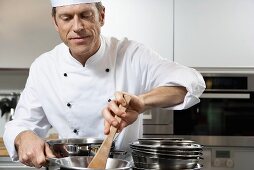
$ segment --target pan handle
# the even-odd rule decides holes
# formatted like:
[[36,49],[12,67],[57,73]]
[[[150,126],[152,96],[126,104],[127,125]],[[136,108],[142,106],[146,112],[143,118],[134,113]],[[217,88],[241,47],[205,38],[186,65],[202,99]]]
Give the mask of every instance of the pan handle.
[[68,154],[69,155],[77,155],[81,152],[85,152],[89,153],[89,147],[88,145],[84,146],[75,145],[71,144],[72,145],[66,145],[64,146],[65,150]]

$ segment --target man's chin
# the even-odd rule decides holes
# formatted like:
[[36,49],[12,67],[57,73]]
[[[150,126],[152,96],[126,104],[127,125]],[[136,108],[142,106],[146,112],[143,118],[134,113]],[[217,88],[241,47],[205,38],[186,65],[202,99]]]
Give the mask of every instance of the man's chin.
[[91,51],[91,46],[90,48],[87,46],[80,46],[77,48],[78,47],[72,48],[70,48],[71,53],[74,54],[78,55],[79,56],[89,53],[90,49]]

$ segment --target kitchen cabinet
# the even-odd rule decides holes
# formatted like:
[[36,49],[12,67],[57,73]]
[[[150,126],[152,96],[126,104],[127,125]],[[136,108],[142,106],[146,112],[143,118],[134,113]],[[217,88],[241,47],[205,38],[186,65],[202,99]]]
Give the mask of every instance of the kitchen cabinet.
[[112,0],[108,1],[102,1],[106,8],[106,17],[105,24],[102,28],[102,33],[107,36],[114,36],[120,39],[123,37],[138,41],[151,48],[158,52],[161,55],[166,58],[173,59],[173,0],[134,0]]
[[175,0],[175,6],[174,39],[174,61],[193,67],[200,67],[239,68],[247,68],[254,67],[254,19],[254,0]]
[[0,68],[29,68],[34,59],[43,53],[51,49],[61,41],[58,37],[58,34],[55,30],[51,18],[51,6],[49,1],[44,1],[24,0],[20,1],[14,0],[1,0],[0,3],[0,64]]

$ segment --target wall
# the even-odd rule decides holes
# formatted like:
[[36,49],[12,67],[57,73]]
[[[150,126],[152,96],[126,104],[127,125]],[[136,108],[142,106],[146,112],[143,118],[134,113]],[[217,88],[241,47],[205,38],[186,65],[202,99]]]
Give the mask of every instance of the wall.
[[0,68],[29,68],[32,61],[42,53],[51,49],[61,41],[58,37],[58,33],[55,31],[51,16],[51,8],[49,0],[44,1],[44,0],[35,1],[33,0],[23,0],[19,1],[15,0],[1,0],[0,3]]
[[[57,44],[61,42],[51,20],[51,8],[49,0],[45,1],[24,0],[20,1],[12,0],[0,0],[0,68],[29,68],[34,59],[44,52],[50,50]],[[126,37],[130,39],[138,41],[153,49],[163,56],[163,57],[173,59],[173,0],[141,0],[137,1],[133,0],[104,0],[103,3],[106,8],[106,19],[105,24],[102,28],[102,33],[108,36],[115,36],[119,38]]]

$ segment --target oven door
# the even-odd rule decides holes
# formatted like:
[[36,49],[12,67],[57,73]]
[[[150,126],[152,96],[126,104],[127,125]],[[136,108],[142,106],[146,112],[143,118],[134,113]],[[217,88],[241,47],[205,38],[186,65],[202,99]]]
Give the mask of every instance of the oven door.
[[201,102],[194,106],[188,109],[179,111],[174,111],[174,122],[173,129],[174,135],[178,135],[191,136],[191,138],[200,142],[205,145],[232,146],[254,146],[254,125],[253,127],[254,119],[254,92],[247,92],[213,91],[211,92],[205,92],[201,97]]

